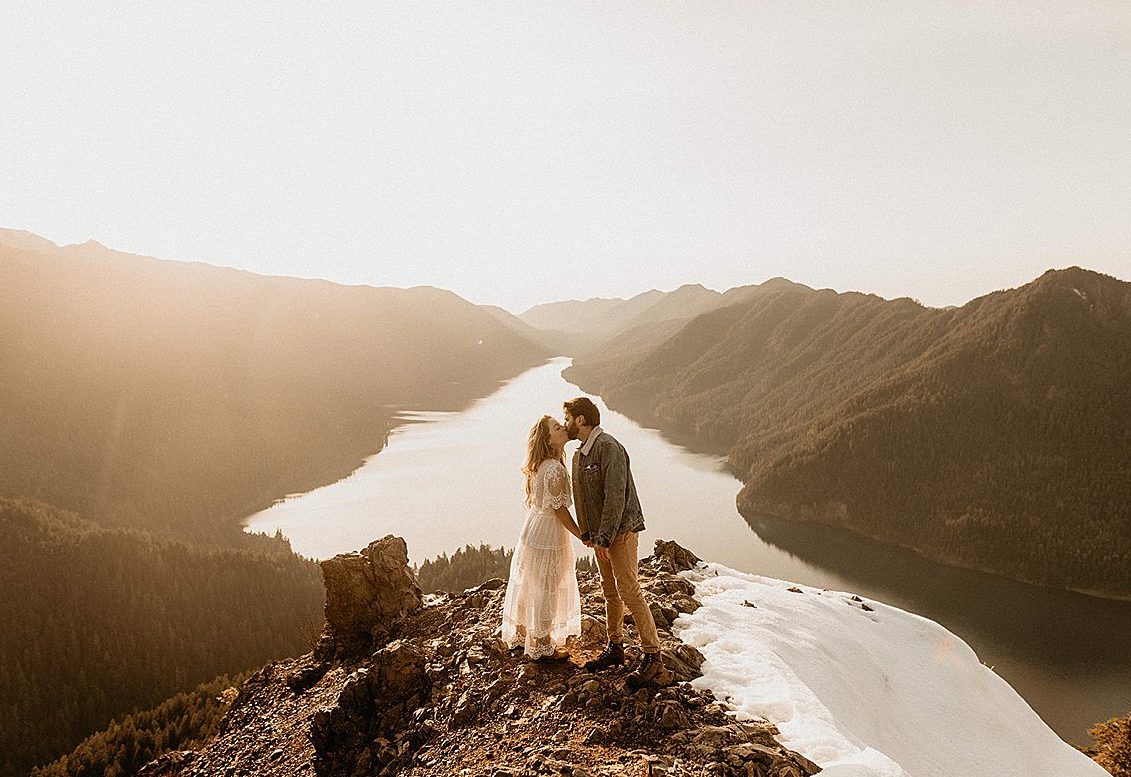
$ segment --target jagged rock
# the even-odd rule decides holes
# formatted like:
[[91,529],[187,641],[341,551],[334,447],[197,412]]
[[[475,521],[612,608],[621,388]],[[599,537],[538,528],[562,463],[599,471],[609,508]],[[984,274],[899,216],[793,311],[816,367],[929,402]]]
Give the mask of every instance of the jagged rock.
[[701,675],[700,669],[705,660],[702,654],[695,647],[682,643],[673,646],[669,646],[662,651],[661,657],[670,675],[673,682],[685,682],[696,678]]
[[[168,754],[147,766],[146,777],[181,777],[273,775],[284,777],[424,777],[439,775],[534,777],[551,774],[603,777],[627,773],[699,777],[807,777],[819,770],[777,743],[771,723],[734,721],[709,691],[694,689],[686,681],[698,676],[704,656],[679,640],[674,625],[661,631],[662,658],[674,685],[626,690],[624,679],[640,655],[633,628],[627,629],[629,659],[624,667],[588,674],[581,665],[604,647],[603,602],[597,575],[579,572],[583,611],[590,626],[567,645],[570,660],[532,664],[520,652],[502,649],[498,638],[504,585],[494,580],[459,594],[429,598],[427,607],[403,578],[408,569],[403,541],[387,538],[360,553],[339,557],[326,575],[328,589],[335,586],[333,617],[313,653],[264,666],[242,685],[220,725],[221,734],[194,753]],[[693,586],[673,570],[693,562],[694,556],[674,543],[658,543],[659,553],[640,561],[641,584],[650,605],[669,622],[697,607]],[[390,591],[375,591],[376,567],[395,583]]]
[[501,578],[492,578],[464,592],[466,593],[483,593],[496,590],[505,589],[507,585],[507,581]]
[[583,640],[598,642],[602,642],[606,640],[606,630],[604,621],[593,616],[589,615],[583,615],[581,625]]
[[195,761],[197,754],[193,751],[171,751],[160,756],[142,767],[138,773],[139,777],[171,777],[175,775],[179,775]]
[[653,557],[656,561],[656,565],[659,570],[673,574],[693,568],[702,562],[697,556],[673,541],[657,540],[655,542]]
[[316,660],[313,654],[308,654],[301,665],[289,672],[286,679],[287,685],[296,693],[301,693],[314,685],[323,677],[330,667],[330,662],[326,660]]
[[453,711],[450,721],[453,726],[460,726],[472,720],[476,715],[478,710],[469,689],[459,698]]
[[321,562],[326,592],[325,610],[328,630],[338,651],[349,654],[367,650],[388,640],[393,634],[396,621],[423,607],[422,592],[408,563],[406,542],[401,538],[390,535],[372,543],[360,553],[341,554]]
[[411,715],[431,697],[431,682],[425,670],[426,659],[422,651],[413,643],[397,640],[372,655],[370,660],[347,678],[333,707],[318,712],[312,722],[309,735],[315,751],[313,760],[316,773],[321,777],[344,777],[366,771],[365,764],[385,766],[403,754],[404,750],[392,747],[391,742],[409,723]]
[[664,705],[660,720],[660,725],[667,730],[674,730],[687,728],[690,724],[688,717],[681,707],[678,702],[668,702]]

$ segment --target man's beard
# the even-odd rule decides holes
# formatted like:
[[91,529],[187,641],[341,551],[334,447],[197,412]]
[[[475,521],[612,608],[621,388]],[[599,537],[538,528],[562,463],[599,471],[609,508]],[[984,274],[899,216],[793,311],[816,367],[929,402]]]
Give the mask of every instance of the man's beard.
[[578,429],[576,425],[571,424],[566,426],[567,435],[570,441],[577,440],[578,438]]

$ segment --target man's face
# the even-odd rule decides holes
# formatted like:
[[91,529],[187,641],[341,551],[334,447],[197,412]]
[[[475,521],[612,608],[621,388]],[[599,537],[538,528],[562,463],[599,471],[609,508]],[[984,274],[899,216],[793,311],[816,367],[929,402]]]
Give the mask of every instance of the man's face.
[[566,410],[564,416],[566,423],[565,427],[569,438],[569,440],[577,440],[579,433],[578,425],[576,420],[568,410]]

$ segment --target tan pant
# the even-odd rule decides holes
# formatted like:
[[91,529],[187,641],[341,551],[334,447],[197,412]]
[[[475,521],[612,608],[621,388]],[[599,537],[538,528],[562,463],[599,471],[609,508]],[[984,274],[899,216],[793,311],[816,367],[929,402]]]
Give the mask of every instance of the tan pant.
[[654,653],[660,650],[659,640],[655,623],[649,607],[644,599],[637,579],[638,561],[638,532],[627,531],[616,536],[609,547],[610,560],[604,561],[598,555],[597,562],[601,577],[606,606],[607,629],[610,642],[623,642],[623,626],[625,607],[632,613],[641,642],[643,653]]

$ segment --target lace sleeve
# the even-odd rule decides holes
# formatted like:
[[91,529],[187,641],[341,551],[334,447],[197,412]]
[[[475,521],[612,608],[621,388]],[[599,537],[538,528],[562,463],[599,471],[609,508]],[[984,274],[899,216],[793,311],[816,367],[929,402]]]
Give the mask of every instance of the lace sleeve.
[[568,476],[564,466],[556,461],[547,466],[545,476],[545,486],[541,505],[541,509],[556,509],[564,507],[570,507],[572,503],[571,490]]

